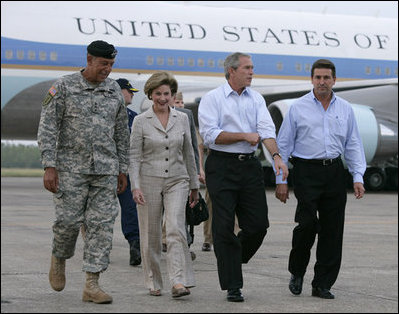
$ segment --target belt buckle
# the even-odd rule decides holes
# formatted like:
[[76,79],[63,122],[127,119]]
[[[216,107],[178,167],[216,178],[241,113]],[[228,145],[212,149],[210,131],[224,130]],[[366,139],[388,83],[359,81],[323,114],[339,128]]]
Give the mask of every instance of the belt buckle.
[[247,155],[239,154],[238,157],[239,162],[240,161],[244,161],[246,156]]
[[332,164],[332,159],[327,159],[323,160],[323,166],[329,165]]

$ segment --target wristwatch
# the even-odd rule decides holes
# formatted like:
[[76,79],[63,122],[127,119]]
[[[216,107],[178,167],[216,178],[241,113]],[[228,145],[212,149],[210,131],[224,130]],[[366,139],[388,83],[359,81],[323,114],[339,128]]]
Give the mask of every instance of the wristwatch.
[[272,154],[272,158],[274,161],[275,156],[280,156],[278,157],[282,158],[279,152],[276,152]]

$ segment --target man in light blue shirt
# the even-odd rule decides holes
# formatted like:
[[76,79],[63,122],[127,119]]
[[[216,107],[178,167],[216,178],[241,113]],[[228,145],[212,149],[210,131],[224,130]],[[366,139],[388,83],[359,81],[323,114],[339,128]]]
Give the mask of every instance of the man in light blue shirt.
[[[275,127],[262,96],[250,88],[253,72],[253,66],[250,55],[235,53],[226,58],[224,66],[227,83],[207,93],[201,100],[198,113],[199,121],[199,130],[205,146],[209,148],[210,152],[205,164],[205,172],[206,182],[212,205],[212,232],[220,285],[222,290],[227,290],[227,300],[231,302],[243,302],[244,298],[241,293],[243,282],[241,264],[247,263],[260,247],[265,236],[269,225],[262,166],[254,153],[261,140],[275,159],[275,167],[277,174],[282,174],[284,180],[288,175],[288,168],[282,161],[278,151],[275,139]],[[239,226],[242,230],[236,235],[234,234],[235,214],[237,215]]]
[[[337,278],[341,262],[345,208],[347,199],[345,173],[341,157],[345,158],[349,171],[353,177],[353,185],[355,197],[359,199],[364,196],[363,177],[366,167],[365,157],[363,147],[352,108],[348,102],[333,93],[332,88],[336,79],[335,66],[330,60],[320,59],[313,64],[311,75],[313,90],[293,103],[284,119],[278,135],[277,142],[283,161],[287,162],[289,158],[294,167],[292,171],[294,191],[298,202],[294,221],[299,224],[293,230],[292,248],[289,259],[289,270],[291,274],[289,289],[294,295],[299,295],[302,290],[303,278],[309,261],[311,249],[318,233],[318,239],[314,277],[312,283],[312,296],[333,300],[334,296],[330,291]],[[285,203],[289,196],[287,181],[277,176],[276,197]]]

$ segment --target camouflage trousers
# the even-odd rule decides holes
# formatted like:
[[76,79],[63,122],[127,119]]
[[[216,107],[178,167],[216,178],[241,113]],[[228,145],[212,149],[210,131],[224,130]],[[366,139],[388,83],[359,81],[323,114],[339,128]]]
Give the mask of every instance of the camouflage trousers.
[[74,255],[76,242],[78,237],[81,224],[85,225],[86,233],[84,246],[83,265],[82,269],[86,272],[99,272],[107,269],[109,262],[109,255],[112,248],[113,228],[119,207],[116,190],[117,186],[117,176],[107,175],[90,175],[66,172],[59,172],[59,188],[58,192],[54,194],[55,212],[56,217],[53,226],[53,245],[52,253],[55,257],[68,259]]

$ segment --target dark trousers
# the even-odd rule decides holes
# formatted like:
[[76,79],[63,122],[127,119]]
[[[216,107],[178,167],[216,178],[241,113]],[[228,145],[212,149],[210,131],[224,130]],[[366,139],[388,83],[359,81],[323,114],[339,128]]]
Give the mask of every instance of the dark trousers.
[[299,224],[293,229],[292,248],[289,258],[289,272],[297,276],[304,276],[310,257],[312,248],[317,234],[318,238],[316,252],[316,263],[314,267],[314,277],[311,286],[330,289],[335,282],[337,278],[341,264],[345,209],[347,197],[345,175],[342,160],[327,166],[313,164],[301,161],[295,161],[293,171],[293,182],[295,195],[298,201],[294,220]]
[[[243,287],[243,281],[241,264],[249,261],[261,245],[269,227],[268,213],[263,176],[263,171],[259,159],[253,158],[242,161],[235,158],[216,155],[210,154],[207,159],[205,166],[207,187],[212,203],[212,231],[220,285],[222,290],[234,289]],[[239,226],[241,230],[237,236],[234,234],[235,214],[237,215]]]
[[131,186],[130,181],[128,176],[127,181],[128,184],[126,190],[122,193],[117,195],[118,197],[121,209],[121,223],[122,231],[126,239],[130,242],[134,240],[139,240],[139,226],[138,221],[136,204],[133,199],[133,196],[131,192]]

